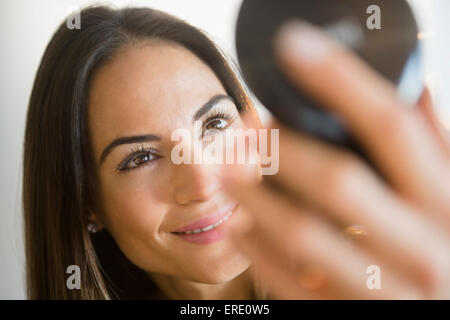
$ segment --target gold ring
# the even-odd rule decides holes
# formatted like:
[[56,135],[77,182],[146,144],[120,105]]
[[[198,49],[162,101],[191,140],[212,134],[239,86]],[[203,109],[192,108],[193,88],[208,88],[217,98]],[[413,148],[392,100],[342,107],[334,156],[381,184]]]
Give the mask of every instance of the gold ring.
[[343,229],[342,231],[345,236],[351,240],[353,240],[357,241],[365,238],[368,234],[366,230],[362,227],[357,225],[350,225]]

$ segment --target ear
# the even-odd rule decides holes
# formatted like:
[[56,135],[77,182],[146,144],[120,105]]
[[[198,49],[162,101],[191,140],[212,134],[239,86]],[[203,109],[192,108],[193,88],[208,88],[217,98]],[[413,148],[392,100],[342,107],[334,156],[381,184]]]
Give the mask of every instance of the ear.
[[419,100],[417,105],[419,110],[422,115],[426,120],[439,142],[450,155],[450,133],[442,124],[435,112],[432,98],[429,88],[425,87]]

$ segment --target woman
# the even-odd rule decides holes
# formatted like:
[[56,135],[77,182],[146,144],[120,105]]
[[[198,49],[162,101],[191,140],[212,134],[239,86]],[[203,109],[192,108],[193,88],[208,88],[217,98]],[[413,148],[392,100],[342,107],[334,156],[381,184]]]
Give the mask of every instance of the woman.
[[[105,7],[92,7],[81,11],[81,29],[69,30],[63,22],[47,47],[37,74],[29,106],[25,138],[24,163],[24,202],[28,289],[29,298],[45,299],[172,298],[248,299],[256,294],[248,275],[249,259],[233,248],[230,239],[223,240],[225,224],[197,234],[186,234],[186,230],[203,228],[228,218],[239,219],[239,204],[224,193],[210,166],[202,165],[175,165],[171,162],[172,132],[181,128],[202,136],[219,134],[225,128],[244,128],[240,114],[246,114],[256,119],[256,113],[235,73],[216,46],[202,32],[182,21],[159,11],[141,8],[115,10]],[[68,266],[79,266],[81,276],[80,289],[69,290],[66,282],[73,271],[66,273]],[[203,121],[199,132],[194,132],[193,120]]]
[[[223,56],[201,32],[179,20],[152,9],[114,10],[98,7],[81,11],[81,30],[68,30],[62,25],[48,46],[37,75],[29,107],[24,154],[24,202],[29,298],[103,299],[114,298],[212,299],[287,298],[449,298],[449,238],[450,231],[448,178],[449,174],[449,147],[432,114],[426,90],[418,109],[406,109],[391,87],[350,54],[305,25],[290,24],[281,34],[277,43],[280,63],[292,80],[345,118],[370,151],[382,171],[391,182],[389,186],[355,156],[281,128],[279,173],[256,185],[254,179],[258,166],[175,165],[169,158],[174,145],[170,134],[180,127],[199,137],[219,134],[223,129],[244,129],[244,116],[257,123],[256,115],[242,87]],[[365,235],[349,243],[329,220],[345,226],[358,224]],[[81,289],[68,290],[66,269],[73,264],[81,268]],[[382,273],[382,288],[367,288],[367,266],[378,266]],[[195,132],[194,119],[203,121],[199,132]]]

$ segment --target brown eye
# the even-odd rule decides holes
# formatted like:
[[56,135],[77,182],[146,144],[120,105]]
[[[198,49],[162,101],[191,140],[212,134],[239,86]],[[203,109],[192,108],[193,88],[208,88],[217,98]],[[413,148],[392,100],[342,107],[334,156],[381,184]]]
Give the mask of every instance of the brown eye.
[[149,164],[153,162],[153,160],[157,159],[159,157],[149,152],[145,152],[147,153],[141,153],[135,156],[134,156],[129,160],[128,160],[122,168],[124,170],[128,169],[132,169]]
[[212,120],[206,124],[205,128],[209,130],[214,129],[222,129],[227,126],[227,121],[222,119],[216,119]]
[[132,160],[132,161],[134,165],[138,166],[143,164],[151,160],[151,155],[149,154],[142,154],[137,156]]
[[117,168],[117,170],[121,171],[125,171],[131,169],[151,165],[157,160],[161,157],[156,149],[150,148],[139,147],[133,151],[130,155],[126,157],[126,159],[121,162]]

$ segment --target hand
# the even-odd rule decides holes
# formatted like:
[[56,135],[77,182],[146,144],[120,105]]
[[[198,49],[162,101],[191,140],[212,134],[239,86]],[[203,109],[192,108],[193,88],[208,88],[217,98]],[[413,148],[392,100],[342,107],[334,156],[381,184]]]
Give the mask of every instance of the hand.
[[[450,299],[450,142],[433,113],[429,92],[425,90],[417,107],[411,106],[399,99],[393,86],[373,71],[352,53],[331,40],[319,31],[305,24],[292,23],[284,29],[276,43],[279,61],[290,80],[343,119],[388,181],[383,180],[372,168],[354,154],[305,136],[275,123],[270,126],[280,128],[279,152],[280,156],[278,175],[264,177],[263,183],[255,183],[248,179],[239,166],[233,166],[227,169],[223,178],[224,185],[230,195],[237,199],[248,214],[245,225],[232,225],[233,237],[238,247],[252,259],[255,275],[269,286],[272,298],[303,299]],[[381,289],[369,289],[367,268],[374,265],[380,268]],[[342,232],[341,227],[359,225],[365,235],[351,242]]]

